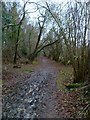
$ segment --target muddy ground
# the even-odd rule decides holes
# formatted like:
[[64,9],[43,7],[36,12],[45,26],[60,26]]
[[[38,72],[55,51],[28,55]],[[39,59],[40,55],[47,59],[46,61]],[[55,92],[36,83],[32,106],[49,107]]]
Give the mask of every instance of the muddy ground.
[[[73,95],[72,93],[68,94],[64,93],[58,89],[56,81],[58,74],[58,68],[57,70],[58,65],[56,65],[54,61],[52,61],[45,57],[41,57],[39,60],[39,64],[38,64],[34,66],[32,71],[26,72],[21,72],[20,69],[22,68],[13,68],[13,66],[9,65],[3,70],[3,87],[2,92],[3,96],[2,103],[3,103],[2,110],[2,114],[3,118],[33,118],[66,118],[68,117],[73,118],[77,117],[78,111],[78,103],[75,107],[76,103],[72,104],[73,102],[73,97],[77,98],[76,94]],[[67,103],[67,104],[65,103],[66,101]],[[79,101],[80,103],[80,98]],[[67,101],[68,99],[68,103]]]

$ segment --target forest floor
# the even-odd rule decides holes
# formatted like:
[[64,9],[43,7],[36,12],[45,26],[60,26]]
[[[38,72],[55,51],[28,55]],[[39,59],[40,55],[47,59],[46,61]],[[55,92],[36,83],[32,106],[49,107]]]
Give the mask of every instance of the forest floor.
[[21,67],[19,68],[13,68],[13,64],[3,65],[3,72],[2,76],[3,80],[3,84],[2,89],[3,99],[2,104],[3,102],[2,108],[2,112],[3,118],[75,118],[82,117],[82,113],[86,105],[86,103],[83,94],[81,93],[82,91],[79,92],[75,91],[70,91],[65,88],[64,83],[68,83],[72,82],[73,78],[72,73],[73,72],[71,66],[65,66],[48,59],[49,58],[44,57],[40,57],[38,60],[33,62],[33,64],[20,64]]

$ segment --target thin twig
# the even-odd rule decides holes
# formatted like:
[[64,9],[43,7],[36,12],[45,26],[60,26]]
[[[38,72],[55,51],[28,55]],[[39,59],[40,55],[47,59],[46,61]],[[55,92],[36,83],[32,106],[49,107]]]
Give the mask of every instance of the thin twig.
[[90,86],[90,84],[85,86],[84,86],[80,88],[76,88],[76,91],[82,90]]

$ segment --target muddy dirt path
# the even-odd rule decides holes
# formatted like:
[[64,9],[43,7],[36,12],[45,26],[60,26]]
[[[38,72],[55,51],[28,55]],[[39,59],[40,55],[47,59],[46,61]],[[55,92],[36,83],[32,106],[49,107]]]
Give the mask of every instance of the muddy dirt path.
[[53,63],[53,61],[51,61],[48,59],[44,57],[41,57],[40,60],[40,64],[36,67],[35,71],[31,73],[31,75],[27,77],[27,78],[23,80],[19,80],[19,82],[17,82],[13,85],[11,85],[9,89],[7,87],[6,89],[7,92],[3,94],[3,107],[2,111],[3,115],[3,118],[58,118],[61,116],[58,116],[57,111],[57,102],[56,97],[57,87],[55,79],[58,71]]

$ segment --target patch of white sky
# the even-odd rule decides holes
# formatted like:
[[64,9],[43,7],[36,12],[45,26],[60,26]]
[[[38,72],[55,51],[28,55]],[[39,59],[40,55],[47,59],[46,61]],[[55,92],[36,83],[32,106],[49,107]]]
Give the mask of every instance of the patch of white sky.
[[[39,11],[36,11],[37,7],[36,8],[35,4],[27,4],[26,9],[28,12],[31,12],[29,13],[27,19],[28,17],[28,20],[32,21],[34,24],[37,18],[40,14],[39,15]],[[44,6],[45,4],[45,2],[59,4],[63,4],[68,3],[66,2],[70,0],[19,0],[22,6],[24,2],[27,1],[38,3]]]
[[[35,3],[38,3],[42,5],[45,5],[45,2],[48,2],[48,3],[53,3],[58,5],[61,4],[62,6],[61,6],[62,8],[65,7],[65,5],[67,2],[71,1],[71,2],[74,2],[75,0],[2,0],[6,2],[8,1],[8,2],[20,2],[20,4],[23,6],[24,3],[27,1],[29,1],[29,2],[35,2]],[[35,26],[37,18],[40,14],[39,11],[36,11],[37,10],[37,7],[35,6],[35,4],[28,4],[26,5],[26,10],[27,10],[27,12],[30,12],[30,13],[28,13],[28,15],[26,15],[29,22],[32,22]],[[76,1],[78,1],[78,2],[87,2],[87,1],[90,1],[90,0],[76,0]],[[64,11],[64,12],[66,12]],[[65,10],[65,9],[64,9]]]
[[[26,11],[27,9],[29,13],[30,12],[27,16],[27,18],[29,22],[29,23],[33,23],[33,25],[35,25],[37,20],[37,17],[41,15],[40,14],[39,11],[36,11],[36,7],[35,4],[27,4],[26,9]],[[29,0],[28,1],[38,3],[42,5],[45,5],[45,2],[48,2],[48,4],[51,3],[57,4],[57,5],[61,4],[61,8],[64,8],[63,12],[65,12],[63,13],[67,12],[65,8],[66,3],[70,1],[73,2],[76,0]],[[82,2],[86,2],[90,0],[77,0],[75,1]],[[52,23],[48,25],[49,29],[47,29],[47,33],[52,26]],[[20,2],[23,6],[23,2],[24,1],[24,2],[27,1],[27,0],[20,0]],[[37,12],[34,12],[35,11]],[[63,17],[63,19],[64,19],[64,18]],[[64,23],[64,20],[63,21]]]
[[[8,2],[20,2],[21,5],[23,6],[23,5],[26,1],[38,3],[42,5],[45,5],[45,2],[57,4],[60,5],[58,4],[62,4],[61,8],[62,6],[62,8],[65,7],[65,4],[70,1],[72,2],[76,0],[3,0],[1,1]],[[33,22],[34,24],[37,18],[40,14],[39,15],[39,11],[35,11],[37,10],[37,6],[36,8],[35,4],[28,4],[26,5],[26,9],[29,13],[30,12],[27,16],[27,18],[28,20]],[[75,1],[81,2],[85,2],[90,1],[90,0],[77,0]],[[65,9],[64,8],[64,10],[65,10]]]
[[[18,0],[18,1],[20,1],[21,4],[23,5],[23,4],[25,1],[35,2],[35,3],[38,3],[43,5],[45,5],[45,2],[48,2],[48,3],[62,4],[62,7],[64,7],[65,4],[70,1],[70,0]],[[28,19],[30,18],[34,23],[35,19],[38,17],[39,13],[38,11],[36,11],[36,7],[35,4],[27,4],[26,9],[27,11],[30,12],[30,14],[28,14]],[[79,2],[86,2],[90,0],[75,0]],[[71,0],[73,2],[74,0]],[[13,1],[13,0],[12,0]],[[17,1],[17,0],[16,1]]]
[[[20,2],[21,6],[23,6],[23,5],[27,1],[38,3],[42,5],[45,5],[45,2],[52,3],[59,5],[60,4],[62,5],[61,8],[64,8],[66,3],[70,1],[73,3],[75,0],[1,0],[5,2]],[[36,24],[37,18],[40,15],[38,11],[36,11],[36,7],[35,4],[28,4],[26,5],[26,9],[28,12],[31,12],[27,15],[27,19],[29,21],[29,23],[33,23],[34,25]],[[76,0],[77,2],[89,2],[90,0]],[[52,24],[50,25],[50,24],[48,25],[49,29],[47,30],[47,32],[49,31],[50,27],[52,27]],[[65,9],[64,10],[65,10]],[[65,11],[64,11],[65,12]]]

